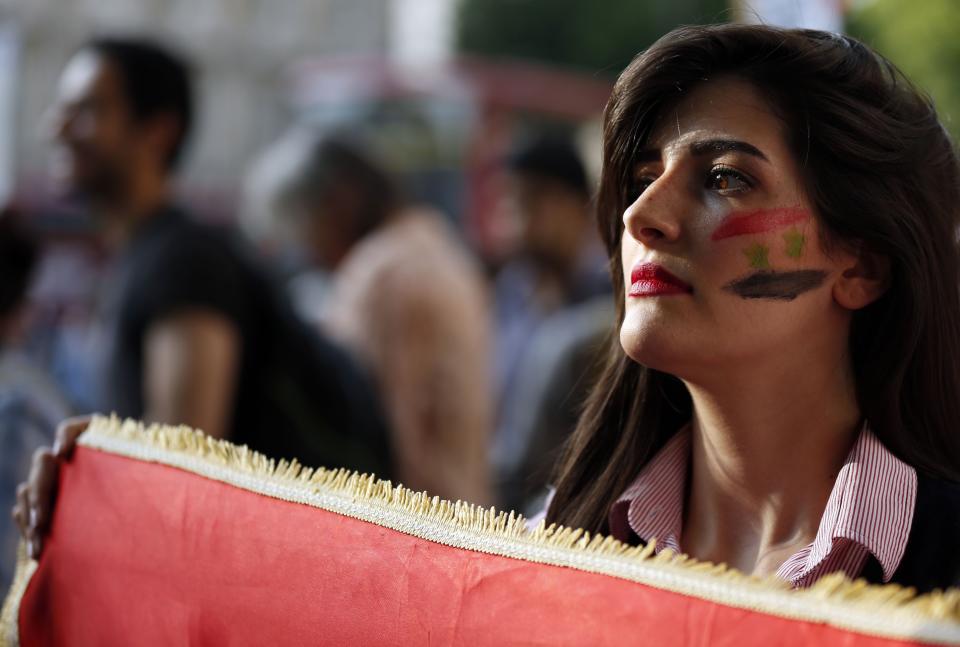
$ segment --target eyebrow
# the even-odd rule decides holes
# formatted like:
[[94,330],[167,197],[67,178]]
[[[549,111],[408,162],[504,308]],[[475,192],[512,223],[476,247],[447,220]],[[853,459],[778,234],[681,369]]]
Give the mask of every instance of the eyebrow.
[[[769,162],[767,156],[760,150],[749,143],[737,140],[713,139],[693,143],[688,147],[692,154],[696,156],[733,151],[741,152]],[[661,151],[657,149],[646,149],[637,153],[632,160],[634,164],[659,161],[661,157]]]
[[742,152],[769,162],[768,158],[764,153],[754,146],[746,142],[735,140],[716,139],[699,142],[695,142],[690,145],[690,151],[695,155],[702,155],[713,153],[732,151]]

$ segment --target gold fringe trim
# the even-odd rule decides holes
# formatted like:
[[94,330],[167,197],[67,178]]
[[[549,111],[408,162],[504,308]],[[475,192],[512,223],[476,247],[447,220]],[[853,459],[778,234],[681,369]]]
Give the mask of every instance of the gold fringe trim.
[[19,647],[19,634],[18,619],[20,602],[30,580],[36,570],[38,563],[27,556],[26,545],[21,541],[18,547],[16,568],[12,583],[0,613],[0,647]]
[[[960,644],[960,588],[917,596],[913,590],[896,585],[871,585],[862,580],[852,581],[840,574],[823,577],[810,589],[791,591],[787,583],[774,576],[758,579],[725,566],[702,562],[665,550],[655,556],[652,545],[629,546],[615,539],[542,522],[530,530],[524,517],[459,501],[453,503],[366,475],[339,469],[307,468],[294,461],[275,461],[247,448],[211,438],[186,427],[148,426],[135,421],[96,416],[78,442],[85,446],[145,461],[165,464],[266,496],[312,506],[376,524],[426,540],[463,549],[612,576],[709,601],[781,617],[831,625],[846,630],[893,639],[911,639],[944,644]],[[0,622],[0,640],[7,635],[7,627],[16,631],[16,611],[32,570],[18,568],[18,577],[7,599]]]

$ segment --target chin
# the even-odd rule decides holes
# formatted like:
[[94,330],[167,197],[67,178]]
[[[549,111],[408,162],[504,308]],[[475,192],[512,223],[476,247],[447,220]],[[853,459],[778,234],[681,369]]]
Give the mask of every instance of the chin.
[[59,177],[54,177],[49,180],[48,184],[48,188],[50,192],[56,199],[71,200],[82,197],[81,193],[76,187],[76,183],[72,179]]
[[82,188],[85,183],[83,170],[78,168],[76,164],[70,163],[59,163],[53,165],[49,170],[48,176],[51,189],[59,195],[74,195],[82,192]]
[[70,169],[60,169],[50,175],[51,190],[61,198],[69,200],[85,200],[94,199],[110,192],[110,184],[106,182],[100,177],[92,173],[86,173],[81,169],[74,168]]
[[705,370],[715,370],[727,357],[729,340],[725,340],[715,327],[706,326],[693,314],[685,312],[682,316],[661,308],[641,308],[636,307],[628,309],[620,328],[620,343],[626,355],[634,361],[646,367],[684,379],[699,375]]
[[689,357],[690,349],[684,349],[685,344],[678,337],[675,331],[671,331],[665,327],[649,321],[634,321],[628,316],[624,321],[620,330],[620,343],[626,355],[636,362],[649,368],[673,374],[682,363],[685,356]]

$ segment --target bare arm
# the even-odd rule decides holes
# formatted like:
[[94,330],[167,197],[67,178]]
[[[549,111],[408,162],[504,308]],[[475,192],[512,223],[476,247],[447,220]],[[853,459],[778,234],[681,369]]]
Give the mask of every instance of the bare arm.
[[[149,329],[144,344],[145,355],[144,372],[147,418],[153,421],[187,425],[201,429],[216,437],[224,437],[228,430],[240,351],[239,334],[235,326],[221,315],[206,310],[190,310],[161,320]],[[39,558],[43,539],[52,515],[59,463],[71,454],[78,436],[87,428],[89,417],[65,420],[58,428],[54,448],[39,448],[35,454],[29,478],[18,487],[12,515],[25,540],[30,557]]]
[[394,432],[394,447],[400,479],[405,485],[453,500],[460,499],[482,504],[491,501],[486,456],[490,420],[485,312],[459,303],[446,282],[438,280],[432,283],[424,281],[403,285],[391,284],[378,301],[382,311],[373,316],[373,337],[381,340],[379,370],[385,404]]
[[144,372],[145,418],[151,421],[172,424],[182,424],[202,430],[209,435],[220,438],[228,437],[240,357],[240,335],[235,325],[222,315],[211,310],[191,309],[167,317],[155,323],[148,329],[144,342]]

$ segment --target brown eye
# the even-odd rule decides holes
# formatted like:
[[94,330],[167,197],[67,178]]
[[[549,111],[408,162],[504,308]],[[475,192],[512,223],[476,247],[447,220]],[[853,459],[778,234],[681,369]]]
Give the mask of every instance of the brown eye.
[[706,184],[706,188],[724,194],[737,193],[745,191],[752,187],[751,182],[742,174],[732,169],[723,167],[712,169],[709,176]]

